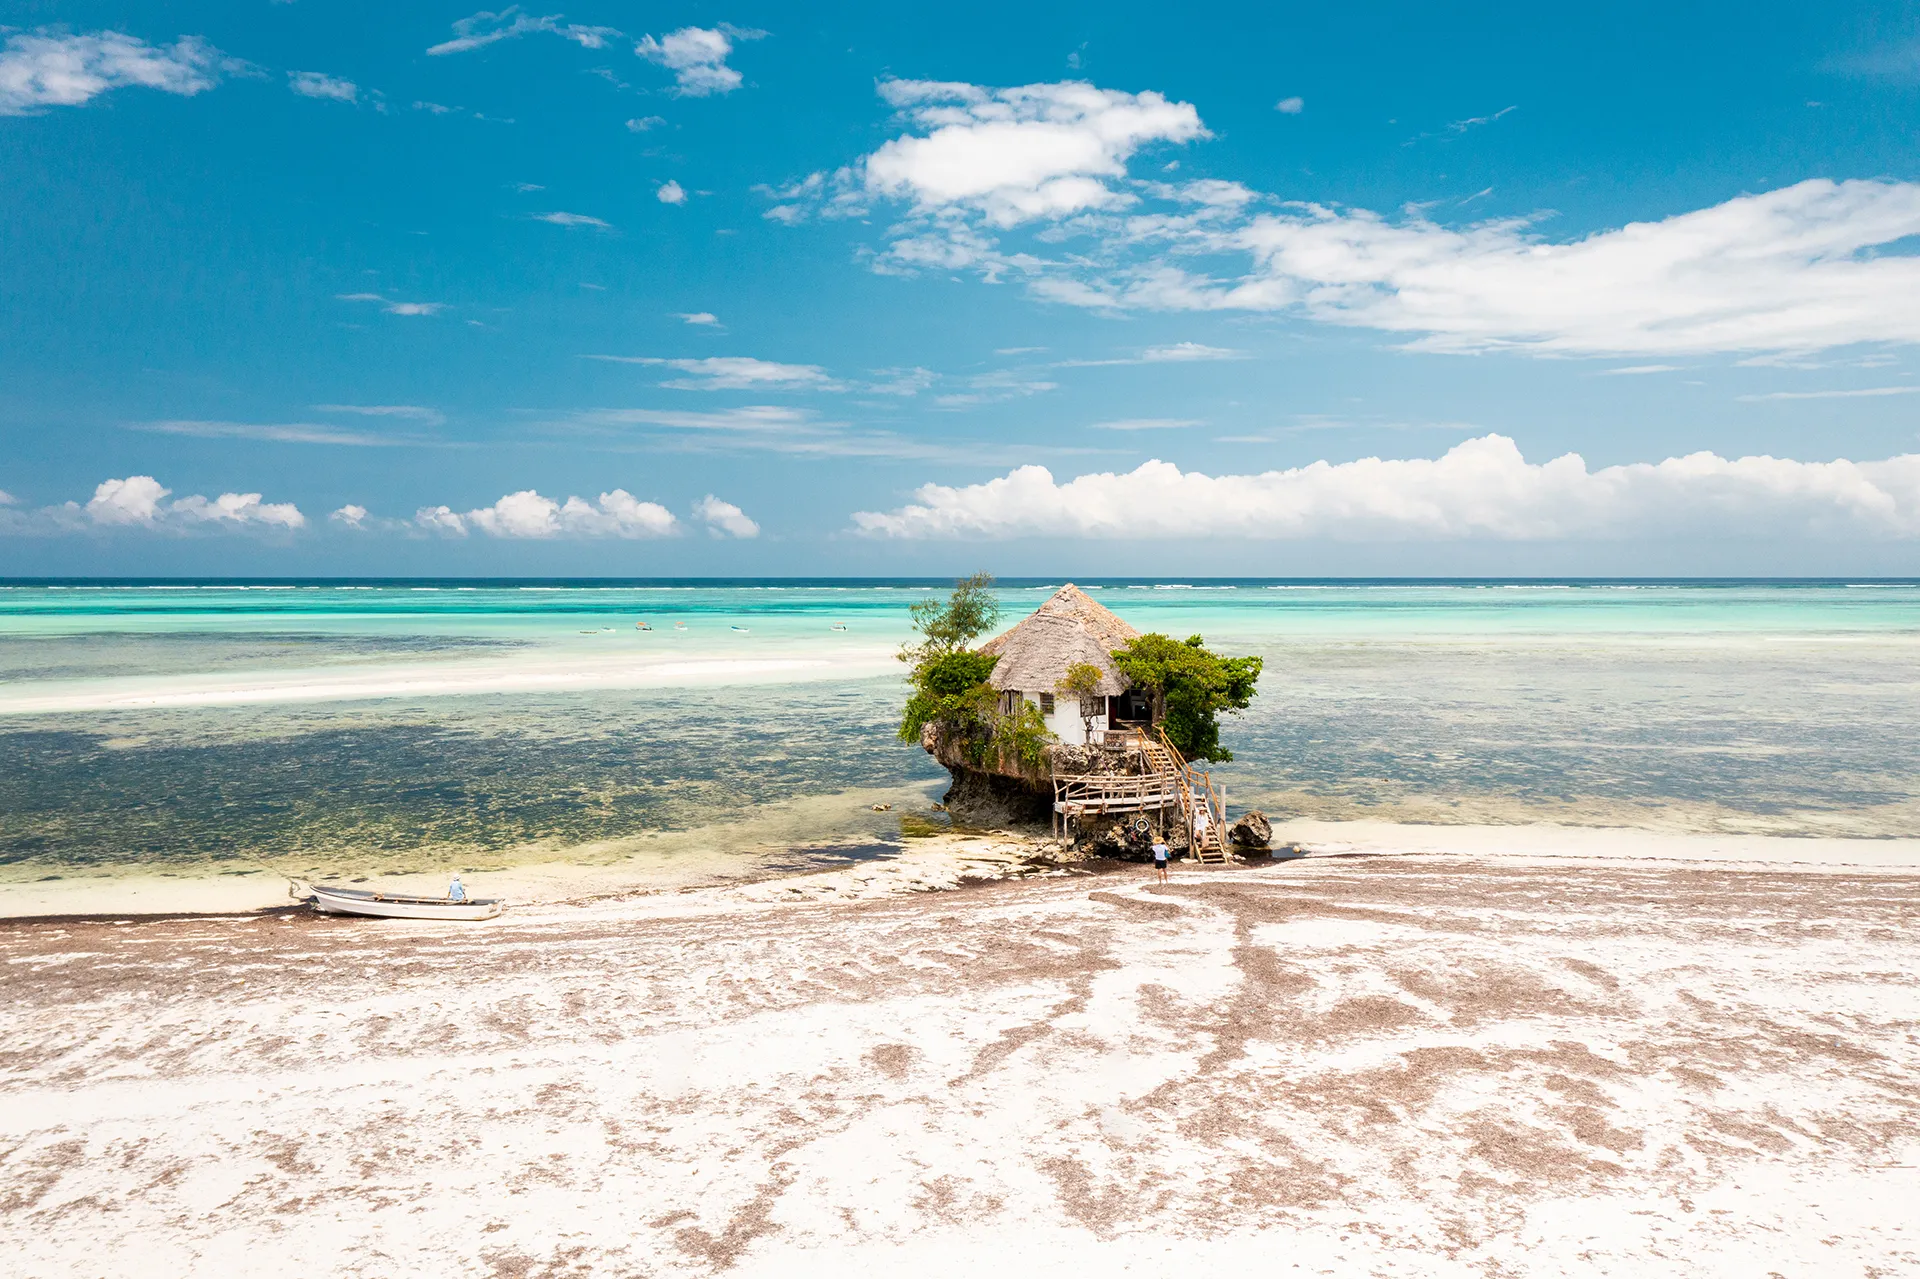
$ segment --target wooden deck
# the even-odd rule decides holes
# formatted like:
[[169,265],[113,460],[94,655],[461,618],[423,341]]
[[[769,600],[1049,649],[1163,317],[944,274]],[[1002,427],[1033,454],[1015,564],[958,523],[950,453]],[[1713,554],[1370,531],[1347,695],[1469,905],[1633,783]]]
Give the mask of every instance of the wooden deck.
[[1157,812],[1165,822],[1169,811],[1176,811],[1189,836],[1191,854],[1197,862],[1223,864],[1229,860],[1226,847],[1226,810],[1223,790],[1214,784],[1209,772],[1187,761],[1161,732],[1151,736],[1137,729],[1107,731],[1098,735],[1101,746],[1140,755],[1141,773],[1061,775],[1054,777],[1054,821],[1056,834],[1066,834],[1073,823],[1112,814]]

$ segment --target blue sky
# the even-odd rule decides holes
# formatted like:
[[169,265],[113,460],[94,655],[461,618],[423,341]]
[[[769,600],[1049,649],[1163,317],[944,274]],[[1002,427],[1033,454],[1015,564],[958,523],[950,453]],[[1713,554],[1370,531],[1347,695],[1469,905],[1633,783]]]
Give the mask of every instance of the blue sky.
[[975,6],[964,19],[908,6],[404,7],[296,2],[213,5],[6,4],[0,18],[0,572],[782,574],[997,571],[1105,573],[1914,572],[1920,527],[1920,12],[1873,6],[1617,5],[1608,7],[1256,6],[1175,17],[1163,6]]

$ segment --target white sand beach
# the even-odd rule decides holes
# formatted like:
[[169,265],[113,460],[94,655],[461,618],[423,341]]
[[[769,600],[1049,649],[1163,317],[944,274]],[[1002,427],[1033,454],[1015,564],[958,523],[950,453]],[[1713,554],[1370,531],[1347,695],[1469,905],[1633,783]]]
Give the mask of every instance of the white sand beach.
[[521,908],[490,924],[451,927],[282,915],[0,925],[7,1021],[0,1144],[7,1275],[131,1274],[360,1275],[1262,1274],[1413,1275],[1888,1275],[1920,1271],[1911,1207],[1920,1190],[1920,996],[1914,989],[1920,865],[1810,864],[1803,848],[1746,849],[1740,861],[1349,852],[1256,867],[1177,872],[1164,888],[1133,866],[928,891],[935,856],[951,858],[949,882],[1017,868],[1012,848],[966,865],[929,843],[922,874],[868,864],[800,880]]

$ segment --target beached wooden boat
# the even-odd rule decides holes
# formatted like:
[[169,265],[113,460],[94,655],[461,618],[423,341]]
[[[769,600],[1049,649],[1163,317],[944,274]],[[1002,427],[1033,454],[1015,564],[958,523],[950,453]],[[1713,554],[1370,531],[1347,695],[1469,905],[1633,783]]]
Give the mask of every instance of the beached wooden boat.
[[504,904],[498,899],[469,899],[465,901],[308,884],[304,897],[319,912],[390,918],[461,921],[475,921],[493,918],[501,913]]

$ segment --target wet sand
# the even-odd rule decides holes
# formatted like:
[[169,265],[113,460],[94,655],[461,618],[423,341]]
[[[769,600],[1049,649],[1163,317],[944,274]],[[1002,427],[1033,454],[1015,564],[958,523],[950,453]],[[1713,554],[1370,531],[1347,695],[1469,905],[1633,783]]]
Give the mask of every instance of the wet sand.
[[522,909],[487,925],[448,927],[310,916],[0,924],[5,1030],[0,1049],[0,1272],[12,1275],[342,1275],[389,1276],[1173,1274],[1870,1276],[1920,1272],[1911,1205],[1920,1201],[1920,870],[1414,855],[1311,858],[1257,869],[1179,871],[1165,888],[1134,868],[899,895],[845,870],[796,896],[781,883]]

